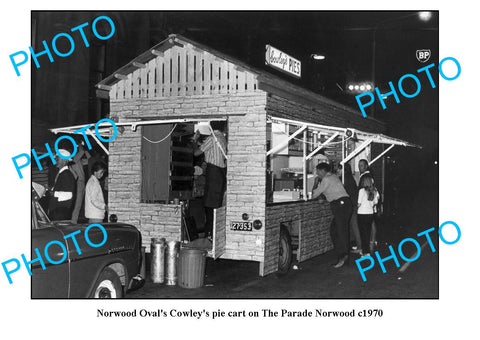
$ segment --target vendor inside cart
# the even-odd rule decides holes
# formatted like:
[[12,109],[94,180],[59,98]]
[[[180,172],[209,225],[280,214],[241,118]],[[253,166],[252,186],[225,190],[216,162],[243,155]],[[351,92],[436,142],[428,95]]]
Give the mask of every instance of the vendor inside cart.
[[226,189],[226,163],[227,157],[226,150],[227,142],[224,134],[225,128],[225,122],[215,121],[210,124],[198,124],[193,138],[195,142],[194,156],[198,157],[203,154],[205,158],[206,167],[205,172],[205,183],[203,201],[206,219],[205,224],[205,236],[211,240],[213,229],[213,221],[214,209],[221,207],[223,203],[224,194]]
[[312,193],[319,185],[320,177],[316,175],[316,165],[323,163],[329,164],[338,163],[341,157],[342,147],[342,138],[339,133],[330,134],[308,127],[303,128],[297,124],[274,120],[267,125],[267,147],[270,151],[267,154],[267,203],[279,203],[303,201],[311,199]]

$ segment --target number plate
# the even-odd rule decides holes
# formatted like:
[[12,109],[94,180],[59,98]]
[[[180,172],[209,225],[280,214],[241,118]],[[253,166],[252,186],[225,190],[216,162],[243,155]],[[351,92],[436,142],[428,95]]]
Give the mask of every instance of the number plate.
[[253,222],[247,221],[244,221],[240,222],[231,222],[231,230],[246,231],[252,231],[253,227]]

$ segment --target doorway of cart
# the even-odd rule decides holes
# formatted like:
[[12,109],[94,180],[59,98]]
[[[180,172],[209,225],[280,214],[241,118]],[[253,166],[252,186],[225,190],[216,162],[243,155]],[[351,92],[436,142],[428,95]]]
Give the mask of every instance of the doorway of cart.
[[[221,206],[213,210],[213,220],[212,237],[207,239],[206,230],[207,219],[204,198],[207,183],[206,172],[207,165],[204,153],[196,154],[195,150],[205,142],[218,143],[212,125],[220,125],[225,126],[221,131],[227,140],[226,121],[195,121],[184,121],[146,125],[142,127],[141,154],[141,167],[142,171],[141,188],[141,199],[142,203],[165,204],[179,204],[181,211],[181,242],[192,247],[197,247],[207,249],[211,257],[217,258],[225,252],[226,229],[225,198],[223,200]],[[226,154],[220,156],[225,158]]]

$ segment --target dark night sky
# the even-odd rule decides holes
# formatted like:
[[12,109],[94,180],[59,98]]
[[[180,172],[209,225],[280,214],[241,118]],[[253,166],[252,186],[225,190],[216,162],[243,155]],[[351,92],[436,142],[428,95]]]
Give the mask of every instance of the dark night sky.
[[[98,119],[108,111],[107,105],[100,106],[95,96],[94,85],[109,74],[172,33],[178,33],[240,59],[254,66],[261,68],[337,101],[358,109],[354,96],[341,91],[349,81],[372,81],[372,48],[374,34],[376,42],[376,60],[375,71],[377,83],[380,88],[385,88],[388,81],[395,81],[405,73],[413,72],[423,65],[415,59],[415,50],[427,48],[432,50],[432,61],[438,63],[438,12],[433,12],[432,18],[426,22],[419,20],[416,12],[356,12],[32,12],[32,26],[35,30],[33,42],[37,47],[42,40],[49,42],[57,33],[64,32],[86,21],[91,22],[101,14],[110,16],[116,24],[116,34],[105,42],[105,46],[88,31],[91,48],[85,48],[80,40],[76,38],[76,49],[72,55],[63,59],[57,57],[54,63],[49,63],[47,58],[40,59],[41,68],[33,71],[32,92],[32,117],[35,122],[44,123],[47,127],[87,123]],[[391,97],[387,102],[388,109],[383,111],[380,106],[376,106],[376,117],[388,123],[391,134],[410,139],[414,142],[428,144],[431,138],[422,138],[423,133],[414,134],[408,126],[428,128],[427,136],[438,133],[438,89],[430,92],[425,86],[417,98],[406,100],[397,105]],[[296,80],[264,65],[265,44],[270,44],[302,61],[302,80]],[[327,56],[326,60],[315,61],[309,57],[313,53],[321,53]]]

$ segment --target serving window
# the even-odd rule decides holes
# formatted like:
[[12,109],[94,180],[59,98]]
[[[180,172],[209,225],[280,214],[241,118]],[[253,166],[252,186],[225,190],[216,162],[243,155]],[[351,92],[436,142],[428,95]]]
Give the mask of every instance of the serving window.
[[[273,120],[267,124],[267,149],[269,153],[267,157],[267,203],[273,203],[306,200],[310,198],[315,181],[315,166],[327,157],[330,164],[335,168],[342,158],[342,133],[335,134],[331,132],[323,132],[317,129],[306,126]],[[318,147],[326,142],[323,148]]]

